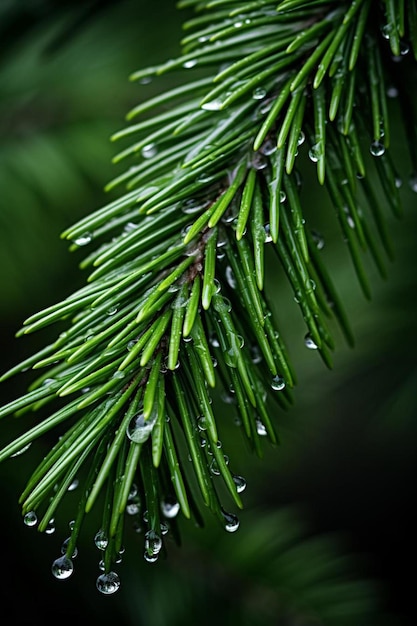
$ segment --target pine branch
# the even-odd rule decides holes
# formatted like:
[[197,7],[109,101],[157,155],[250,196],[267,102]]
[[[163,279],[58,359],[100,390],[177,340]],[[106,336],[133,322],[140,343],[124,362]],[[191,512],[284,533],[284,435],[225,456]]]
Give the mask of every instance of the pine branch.
[[[59,400],[58,408],[0,452],[0,461],[17,454],[51,429],[58,434],[57,442],[34,472],[20,499],[27,523],[46,530],[71,484],[82,471],[86,473],[77,518],[63,553],[52,566],[56,578],[66,578],[73,572],[72,559],[85,516],[103,495],[103,519],[97,543],[104,551],[103,570],[96,585],[104,594],[116,591],[120,583],[113,569],[122,548],[125,511],[146,512],[145,559],[153,563],[163,547],[162,535],[168,527],[177,535],[177,512],[201,526],[201,510],[206,506],[228,532],[236,531],[240,523],[230,507],[241,508],[245,480],[233,472],[233,462],[220,442],[223,414],[212,400],[219,392],[234,409],[249,447],[261,457],[264,438],[277,445],[279,438],[272,419],[271,401],[285,410],[292,405],[296,374],[269,303],[273,295],[265,287],[265,246],[271,246],[292,290],[306,327],[306,346],[316,350],[326,366],[331,367],[334,341],[330,327],[335,318],[350,346],[354,337],[341,301],[319,254],[322,243],[310,227],[297,154],[304,142],[317,172],[317,183],[328,192],[362,290],[368,299],[372,293],[362,257],[369,253],[382,277],[391,251],[386,223],[367,173],[375,166],[388,206],[396,217],[402,216],[397,173],[390,151],[389,95],[398,95],[409,144],[411,171],[417,172],[415,96],[407,88],[411,76],[415,81],[417,52],[417,13],[414,2],[363,0],[352,2],[286,0],[278,5],[267,1],[182,1],[180,7],[195,7],[195,17],[186,23],[181,57],[134,73],[131,78],[143,85],[173,71],[179,86],[142,101],[126,117],[131,124],[114,135],[113,140],[133,140],[114,157],[115,164],[129,160],[128,168],[107,185],[108,191],[122,187],[119,197],[64,231],[71,250],[95,245],[80,267],[90,272],[86,285],[63,301],[29,317],[17,336],[25,335],[64,319],[68,328],[55,341],[2,376],[3,380],[28,368],[43,371],[26,394],[0,409],[0,416],[37,410]],[[220,496],[225,488],[230,502],[225,508]],[[409,181],[416,192],[415,173]]]

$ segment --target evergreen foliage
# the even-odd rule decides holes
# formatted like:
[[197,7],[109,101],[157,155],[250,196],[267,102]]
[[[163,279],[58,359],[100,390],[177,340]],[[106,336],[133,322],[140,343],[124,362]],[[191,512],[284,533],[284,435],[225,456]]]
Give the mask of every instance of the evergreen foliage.
[[[200,526],[204,523],[205,506],[230,533],[238,529],[239,521],[232,509],[241,509],[245,480],[233,472],[233,460],[220,440],[224,410],[218,406],[220,399],[229,406],[250,449],[261,457],[264,440],[279,444],[273,413],[290,408],[297,379],[285,341],[285,328],[279,328],[272,310],[265,257],[271,249],[293,293],[306,327],[306,346],[317,351],[326,366],[331,367],[336,321],[349,345],[353,345],[353,332],[321,255],[322,240],[308,222],[314,210],[304,192],[301,170],[315,165],[318,184],[328,193],[364,297],[372,295],[364,259],[371,257],[382,277],[392,250],[383,213],[387,208],[400,218],[399,173],[390,151],[389,98],[398,98],[408,141],[412,189],[417,192],[417,101],[407,84],[416,77],[417,43],[417,7],[413,0],[355,0],[351,2],[286,0],[278,4],[264,0],[183,0],[178,7],[195,9],[195,15],[186,22],[180,57],[134,73],[131,80],[139,81],[144,99],[126,116],[130,124],[112,137],[127,144],[114,158],[115,163],[129,162],[126,170],[107,185],[108,191],[122,189],[116,198],[63,232],[71,251],[86,246],[92,248],[80,266],[89,273],[86,285],[63,301],[32,315],[17,334],[23,336],[56,322],[66,321],[67,328],[56,340],[3,375],[2,380],[29,368],[42,371],[25,394],[0,409],[0,416],[50,409],[48,415],[0,451],[0,461],[21,453],[38,438],[52,431],[57,441],[33,473],[20,499],[26,522],[46,531],[67,491],[81,475],[83,483],[77,516],[63,554],[52,566],[57,578],[68,578],[85,515],[100,501],[103,515],[96,541],[103,550],[103,570],[96,584],[103,593],[115,592],[120,584],[113,567],[122,549],[126,510],[145,514],[144,553],[147,562],[157,561],[167,528],[178,540],[178,513]],[[147,83],[171,71],[178,85],[146,100]],[[375,167],[382,189],[375,189],[367,175]],[[306,143],[309,159],[302,160],[302,143]]]

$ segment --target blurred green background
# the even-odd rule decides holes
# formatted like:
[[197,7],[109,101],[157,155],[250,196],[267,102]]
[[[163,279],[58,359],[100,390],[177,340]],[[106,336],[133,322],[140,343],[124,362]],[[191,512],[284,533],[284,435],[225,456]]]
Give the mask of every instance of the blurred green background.
[[[12,459],[0,467],[2,513],[0,519],[4,575],[0,590],[3,615],[10,608],[14,624],[46,624],[62,616],[104,623],[113,619],[122,625],[172,626],[189,623],[300,626],[318,624],[383,624],[407,626],[415,623],[414,582],[409,573],[415,558],[413,501],[415,496],[416,454],[417,372],[415,354],[417,196],[403,183],[404,217],[399,221],[388,216],[396,258],[388,268],[388,279],[383,282],[369,263],[373,297],[368,303],[361,294],[335,220],[319,193],[307,191],[312,204],[308,219],[325,237],[324,255],[347,309],[356,339],[355,349],[347,349],[338,331],[333,371],[326,370],[315,351],[304,349],[302,324],[286,285],[277,285],[277,315],[300,379],[292,411],[277,415],[282,444],[277,450],[265,446],[263,460],[251,456],[231,429],[225,426],[223,437],[236,470],[248,480],[239,532],[229,536],[209,518],[204,531],[182,524],[182,547],[169,543],[167,558],[152,566],[142,559],[142,539],[128,529],[126,557],[119,570],[123,586],[114,597],[103,597],[94,589],[99,557],[92,540],[95,520],[85,536],[73,577],[62,584],[51,576],[50,563],[58,555],[66,530],[60,528],[49,537],[23,526],[17,499],[37,458],[46,448],[43,442],[21,459]],[[1,371],[7,369],[56,336],[56,328],[17,340],[13,336],[28,315],[70,294],[86,279],[78,268],[79,257],[59,238],[62,230],[109,199],[102,187],[120,171],[110,162],[117,149],[108,138],[124,125],[125,112],[160,86],[129,83],[130,72],[178,55],[182,23],[189,13],[177,10],[171,1],[151,3],[140,0],[101,1],[1,0],[0,9],[1,58],[0,63],[0,215]],[[395,162],[406,179],[410,170],[398,113],[393,102]],[[21,375],[0,387],[2,403],[25,391],[27,380]],[[1,441],[9,441],[17,428],[12,418],[1,425]],[[306,171],[306,186],[314,175]],[[326,572],[336,587],[326,583]]]

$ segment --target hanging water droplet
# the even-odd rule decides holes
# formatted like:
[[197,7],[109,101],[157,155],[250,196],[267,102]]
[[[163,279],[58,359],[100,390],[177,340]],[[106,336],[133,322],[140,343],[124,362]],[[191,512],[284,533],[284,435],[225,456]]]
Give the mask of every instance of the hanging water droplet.
[[281,375],[277,374],[277,375],[273,377],[272,381],[271,386],[274,391],[280,391],[284,389],[286,385],[284,378]]
[[235,532],[238,530],[240,522],[236,515],[227,512],[223,510],[222,509],[222,513],[225,520],[225,530],[228,532]]
[[305,346],[309,349],[311,349],[315,350],[319,348],[318,347],[311,336],[308,332],[305,336],[304,340]]
[[37,515],[36,515],[35,511],[30,511],[24,515],[24,524],[27,526],[32,527],[36,525],[38,521]]
[[158,555],[162,548],[163,543],[161,537],[154,532],[156,531],[150,530],[145,534],[145,553],[151,556]]
[[377,140],[378,141],[373,141],[370,146],[370,152],[373,156],[378,157],[382,156],[385,152],[385,147],[384,145],[381,141]]
[[264,141],[259,151],[263,154],[263,155],[268,156],[274,153],[277,149],[276,142],[269,138]]
[[119,590],[120,586],[120,580],[118,574],[112,571],[99,575],[96,581],[96,586],[99,592],[105,595],[109,595],[113,594]]
[[398,176],[395,176],[394,183],[395,181],[395,186],[397,189],[401,188],[403,183],[402,179]]
[[207,430],[207,421],[205,416],[203,415],[202,415],[197,418],[197,424],[198,428],[200,431],[204,431]]
[[322,234],[318,232],[313,230],[314,231],[311,231],[312,238],[316,246],[317,250],[321,250],[324,248],[325,242],[324,238]]
[[105,550],[108,544],[108,539],[104,531],[103,530],[99,530],[96,534],[94,538],[94,542],[96,546],[99,550]]
[[409,53],[410,49],[410,47],[408,43],[404,41],[400,41],[400,55],[403,56],[407,55]]
[[87,232],[79,236],[74,240],[74,244],[78,246],[83,246],[88,244],[92,241],[92,237],[91,233]]
[[225,270],[225,277],[227,282],[232,289],[236,289],[237,285],[237,282],[233,271],[231,267],[227,266]]
[[383,37],[383,38],[388,40],[393,30],[393,25],[391,24],[383,24],[380,30]]
[[198,59],[192,59],[188,60],[183,63],[183,67],[186,69],[190,69],[196,66],[198,61],[196,60]]
[[319,141],[311,147],[308,153],[309,157],[312,162],[318,162],[323,156],[323,142]]
[[155,143],[151,143],[144,146],[141,151],[141,154],[144,159],[149,159],[157,155],[157,148]]
[[410,187],[413,192],[417,193],[417,173],[412,173],[409,179],[409,185]]
[[126,513],[131,516],[139,514],[141,504],[139,496],[132,496],[134,497],[129,497],[126,506]]
[[[69,543],[71,538],[70,537],[66,539],[65,539],[61,547],[61,554],[64,555],[66,554]],[[75,546],[72,553],[71,558],[72,559],[76,558],[78,554],[78,550],[76,546]]]
[[79,484],[79,480],[76,478],[74,478],[70,485],[69,485],[67,490],[71,492],[72,491],[76,490]]
[[270,230],[270,225],[269,223],[264,226],[265,233],[265,237],[264,242],[266,243],[270,243],[273,241],[272,236]]
[[258,435],[261,436],[267,436],[267,430],[264,424],[260,419],[258,416],[256,419],[256,430]]
[[72,574],[74,570],[72,560],[65,556],[61,556],[53,561],[51,569],[53,576],[59,580],[63,580],[69,578]]
[[386,91],[388,97],[391,98],[397,98],[399,93],[398,88],[393,85],[392,85],[388,87]]
[[262,353],[258,345],[253,343],[250,347],[250,351],[252,363],[257,364],[259,364],[262,360]]
[[180,510],[180,504],[175,498],[171,497],[166,497],[161,503],[161,509],[162,513],[165,517],[170,519],[175,518],[178,514]]
[[236,489],[237,493],[241,493],[246,489],[246,485],[247,485],[246,481],[242,476],[238,475],[233,475],[233,480],[236,486]]
[[265,98],[267,92],[266,91],[263,87],[258,87],[253,91],[252,96],[252,98],[255,100],[261,100],[264,98]]
[[149,437],[152,431],[156,421],[157,417],[157,413],[153,414],[146,420],[142,411],[132,418],[132,419],[128,425],[126,431],[128,438],[132,441],[136,443],[144,443]]
[[298,146],[301,146],[305,141],[305,135],[303,131],[300,131],[300,134],[297,143]]
[[255,152],[251,163],[253,168],[258,171],[265,169],[268,165],[268,160],[259,152]]
[[220,344],[216,335],[214,332],[215,331],[211,331],[209,335],[208,340],[211,346],[217,348],[221,347],[220,346]]
[[214,458],[211,462],[210,467],[210,471],[214,476],[218,476],[220,475],[220,471],[218,467],[217,461]]

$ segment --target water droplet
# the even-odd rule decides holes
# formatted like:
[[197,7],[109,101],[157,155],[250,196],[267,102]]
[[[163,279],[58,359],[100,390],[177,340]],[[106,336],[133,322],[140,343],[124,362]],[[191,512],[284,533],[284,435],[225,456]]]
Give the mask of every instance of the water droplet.
[[76,490],[79,484],[79,480],[76,478],[75,478],[68,487],[68,491],[71,491],[69,492]]
[[96,581],[96,586],[98,590],[105,595],[110,595],[118,591],[120,587],[120,580],[118,574],[112,571],[99,575]]
[[233,271],[231,267],[227,266],[225,270],[225,277],[227,282],[232,289],[236,289],[237,285],[237,282]]
[[309,332],[305,336],[304,341],[306,348],[314,350],[319,348],[312,338]]
[[233,475],[233,480],[236,486],[236,489],[237,493],[241,493],[246,489],[246,485],[247,485],[246,481],[242,476],[238,475]]
[[314,231],[311,231],[312,238],[316,246],[317,250],[321,250],[324,248],[325,242],[323,235],[317,231],[312,230]]
[[277,149],[276,142],[275,142],[271,139],[267,139],[262,145],[260,149],[260,151],[263,155],[268,156],[274,153]]
[[297,142],[297,145],[300,146],[305,142],[305,135],[303,131],[301,131]]
[[219,99],[214,99],[216,100],[209,101],[201,105],[201,108],[205,110],[212,111],[217,111],[221,110],[223,102]]
[[192,60],[188,60],[183,63],[183,67],[186,69],[190,69],[196,66],[197,64],[197,59],[190,59]]
[[[65,539],[61,547],[61,552],[64,556],[65,555],[70,541],[70,536],[69,538]],[[73,552],[71,556],[72,559],[77,557],[78,553],[78,551],[77,547],[74,547]]]
[[225,530],[228,532],[235,532],[238,530],[239,526],[239,520],[236,515],[227,512],[223,510],[222,509],[222,513],[225,520]]
[[128,501],[126,505],[126,513],[129,515],[135,515],[139,514],[141,505],[140,498],[137,496],[132,496],[134,497],[129,497]]
[[152,414],[146,421],[142,411],[132,418],[132,419],[128,425],[126,431],[128,438],[132,441],[136,443],[144,443],[149,437],[152,431],[156,421],[157,417],[157,413]]
[[208,203],[206,202],[201,202],[201,200],[192,199],[188,199],[182,203],[181,208],[182,212],[186,214],[193,214],[199,212],[203,209],[207,207]]
[[152,82],[152,77],[150,76],[144,76],[139,80],[139,84],[144,85],[148,84]]
[[258,435],[261,436],[267,436],[267,430],[263,422],[257,416],[256,421],[256,430]]
[[196,182],[199,183],[208,183],[212,181],[213,180],[213,176],[205,172],[201,172],[196,179]]
[[63,580],[69,578],[72,574],[74,570],[72,560],[65,556],[61,556],[53,561],[51,569],[53,576],[59,580]]
[[403,56],[407,55],[409,52],[410,48],[409,44],[403,41],[401,41],[400,44],[400,55]]
[[268,160],[264,158],[264,157],[261,153],[257,152],[255,152],[251,162],[252,166],[254,169],[259,171],[265,169],[268,165]]
[[198,428],[200,431],[204,431],[207,430],[207,421],[205,416],[203,415],[202,415],[197,418],[197,424]]
[[214,458],[211,462],[210,467],[210,471],[214,476],[218,476],[220,475],[220,471],[218,467],[217,461]]
[[180,509],[180,505],[176,499],[172,497],[166,497],[161,503],[161,510],[163,515],[167,518],[171,519],[177,516]]
[[118,379],[123,379],[125,375],[126,374],[122,371],[117,370],[113,375],[113,378]]
[[284,378],[281,375],[277,374],[272,380],[271,386],[274,391],[280,391],[284,389],[286,385]]
[[397,189],[401,188],[403,183],[402,179],[398,176],[395,176],[395,185]]
[[117,306],[111,306],[107,311],[107,315],[110,316],[114,315],[116,314],[118,309]]
[[393,29],[393,25],[391,24],[384,24],[381,28],[380,30],[383,37],[383,38],[388,40]]
[[220,347],[220,344],[216,335],[213,331],[211,332],[210,333],[208,339],[211,346],[218,348]]
[[87,232],[79,236],[74,240],[74,244],[78,246],[83,246],[88,244],[92,241],[92,237],[91,233]]
[[24,524],[27,526],[32,527],[36,525],[38,521],[37,514],[33,511],[29,511],[31,512],[26,513],[24,517]]
[[155,144],[151,143],[144,146],[141,151],[141,154],[144,159],[149,159],[157,155],[157,148]]
[[127,345],[127,349],[128,351],[132,350],[135,345],[137,342],[137,340],[132,340],[130,341],[129,341]]
[[238,21],[234,23],[234,27],[237,28],[241,28],[243,25],[243,21]]
[[313,145],[310,149],[308,153],[309,157],[312,162],[318,162],[323,156],[323,146],[321,141]]
[[264,97],[265,99],[266,93],[267,93],[265,89],[261,87],[257,87],[253,92],[252,94],[252,98],[255,100],[262,100]]
[[399,93],[398,88],[393,85],[392,85],[388,87],[386,92],[388,97],[391,98],[397,98]]
[[265,243],[270,243],[273,241],[272,236],[270,232],[270,224],[266,224],[264,227],[265,233]]
[[373,141],[370,146],[370,152],[373,156],[378,157],[382,156],[385,152],[385,147],[382,142],[378,141]]
[[416,193],[417,193],[417,173],[413,172],[415,173],[412,173],[409,179],[409,185],[412,191]]
[[161,537],[154,532],[156,531],[150,530],[145,534],[145,553],[151,556],[158,555],[162,548],[163,543]]
[[259,345],[254,344],[250,346],[250,351],[252,363],[257,364],[259,364],[262,360],[262,355],[261,351],[258,346]]
[[94,538],[94,542],[96,546],[99,550],[105,550],[108,544],[108,539],[106,535],[103,530],[99,530],[96,534]]

